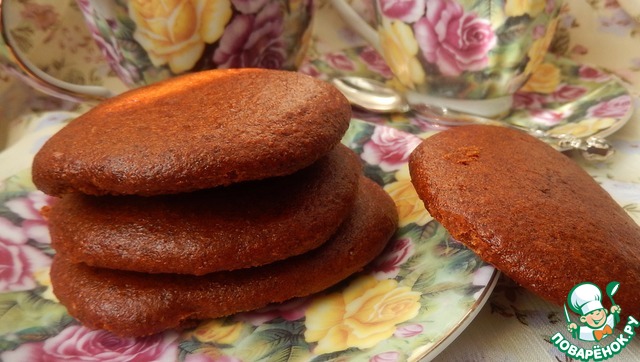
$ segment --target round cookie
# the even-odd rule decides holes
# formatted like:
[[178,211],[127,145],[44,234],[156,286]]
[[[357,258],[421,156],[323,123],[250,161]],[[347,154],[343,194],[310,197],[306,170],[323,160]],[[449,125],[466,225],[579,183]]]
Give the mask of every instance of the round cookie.
[[320,247],[308,253],[261,267],[197,276],[170,274],[149,274],[88,267],[84,264],[73,264],[61,254],[55,255],[51,271],[51,280],[54,292],[72,316],[91,328],[105,329],[122,336],[144,336],[179,326],[187,321],[219,317],[262,307],[272,302],[281,302],[291,298],[304,296],[326,289],[360,270],[381,252],[396,229],[397,214],[394,202],[378,185],[363,177],[353,212],[332,238]]
[[129,91],[102,103],[71,122],[46,142],[33,161],[33,181],[38,188],[48,194],[57,196],[74,191],[94,195],[153,195],[186,192],[239,182],[289,174],[310,165],[338,143],[349,125],[351,110],[349,102],[330,84],[296,72],[261,69],[229,69],[193,73]]
[[73,261],[100,267],[155,273],[174,273],[200,275],[221,270],[230,270],[261,265],[303,253],[319,246],[333,234],[348,215],[356,197],[359,177],[362,173],[357,154],[340,144],[313,165],[291,175],[180,194],[148,197],[132,196],[92,196],[80,194],[67,194],[55,203],[49,213],[49,226],[53,248]]
[[640,227],[593,178],[572,160],[541,141],[522,132],[503,127],[487,126],[465,126],[444,131],[428,138],[413,151],[409,163],[412,182],[429,212],[457,239],[519,284],[552,302],[563,304],[574,286],[585,281],[595,282],[603,291],[608,282],[619,281],[621,286],[615,297],[623,312],[630,313],[640,305]]

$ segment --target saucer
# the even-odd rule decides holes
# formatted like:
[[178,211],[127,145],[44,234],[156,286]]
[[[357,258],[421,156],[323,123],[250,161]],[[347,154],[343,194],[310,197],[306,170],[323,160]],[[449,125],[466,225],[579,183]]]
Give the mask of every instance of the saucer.
[[[500,120],[526,129],[544,131],[554,136],[567,135],[583,139],[590,137],[606,137],[620,129],[630,118],[633,113],[632,97],[620,79],[614,75],[598,67],[579,63],[568,58],[552,54],[547,54],[542,65],[523,88],[514,95],[514,103],[511,111]],[[368,46],[345,49],[343,57],[326,55],[312,59],[302,71],[326,79],[338,76],[361,76],[383,81],[389,80],[391,75],[377,59]],[[379,124],[386,124],[410,133],[417,134],[434,132],[447,127],[430,122],[428,118],[415,116],[410,114],[402,117],[396,114],[374,114],[370,112],[354,109],[354,117]],[[567,149],[554,144],[562,152]]]
[[[617,76],[597,67],[578,63],[566,57],[548,54],[543,63],[524,87],[514,95],[514,105],[512,111],[503,121],[535,130],[542,130],[554,135],[570,135],[578,138],[597,137],[606,137],[617,131],[630,119],[633,112],[632,96]],[[537,72],[544,73],[541,77],[536,77]],[[541,78],[542,82],[536,82],[536,78]]]
[[[387,358],[413,361],[434,356],[447,346],[473,319],[487,300],[500,273],[450,236],[426,211],[410,183],[407,160],[411,150],[420,142],[420,138],[389,127],[353,120],[342,142],[354,150],[363,162],[366,175],[383,186],[396,202],[400,217],[398,228],[387,249],[364,270],[325,292],[255,311],[203,322],[195,328],[180,332],[170,331],[154,336],[135,339],[119,338],[107,332],[90,330],[71,318],[53,296],[48,275],[52,254],[46,222],[38,212],[51,198],[36,190],[31,182],[30,167],[33,156],[42,143],[75,115],[70,112],[52,112],[33,122],[34,130],[0,155],[4,170],[0,183],[0,247],[11,251],[6,261],[11,278],[0,277],[0,304],[12,307],[0,309],[0,360],[8,362],[30,360],[33,353],[54,359],[71,354],[81,356],[87,343],[94,346],[90,353],[118,353],[146,360],[185,360],[199,354],[224,356],[230,360],[280,360],[284,355],[288,361],[315,360],[345,360],[366,361]],[[307,319],[327,321],[314,330],[315,342],[306,341]]]

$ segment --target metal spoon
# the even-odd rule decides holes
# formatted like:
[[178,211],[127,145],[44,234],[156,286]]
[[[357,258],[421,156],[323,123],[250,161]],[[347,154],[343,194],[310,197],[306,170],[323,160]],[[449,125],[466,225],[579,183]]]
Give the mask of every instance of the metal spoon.
[[427,121],[441,125],[454,126],[469,124],[483,124],[503,126],[517,129],[528,133],[548,143],[561,151],[565,151],[574,149],[579,150],[584,158],[590,161],[604,161],[610,158],[614,153],[613,147],[605,139],[594,136],[586,138],[581,138],[566,134],[553,134],[543,130],[530,129],[526,127],[478,116],[461,113],[442,107],[424,104],[410,104],[397,92],[379,81],[361,77],[346,76],[332,79],[334,86],[343,93],[352,104],[365,110],[377,113],[404,113],[411,112]]

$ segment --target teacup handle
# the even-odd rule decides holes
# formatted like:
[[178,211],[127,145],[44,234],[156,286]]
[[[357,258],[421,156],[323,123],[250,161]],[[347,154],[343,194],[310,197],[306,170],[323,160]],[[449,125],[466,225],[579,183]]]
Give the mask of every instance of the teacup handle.
[[[8,51],[8,55],[13,63],[6,65],[7,70],[20,78],[31,86],[47,94],[63,99],[72,101],[93,100],[101,100],[113,96],[113,94],[109,89],[100,86],[82,85],[75,84],[63,81],[52,76],[41,70],[30,61],[19,51],[15,40],[5,27],[6,21],[4,8],[6,1],[0,0],[0,27],[2,39]],[[25,73],[27,77],[23,76]]]
[[366,22],[345,0],[330,0],[335,10],[340,14],[347,24],[380,53],[381,51],[380,40],[377,31]]

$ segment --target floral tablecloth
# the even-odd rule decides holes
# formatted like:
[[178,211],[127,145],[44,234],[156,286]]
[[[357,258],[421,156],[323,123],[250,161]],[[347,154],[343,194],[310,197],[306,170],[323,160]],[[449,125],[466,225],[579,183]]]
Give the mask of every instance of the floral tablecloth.
[[[592,77],[601,76],[603,71],[615,74],[628,88],[636,110],[624,127],[609,138],[617,152],[609,163],[588,163],[577,152],[571,155],[589,171],[622,205],[636,221],[640,223],[640,113],[640,25],[614,0],[571,0],[563,12],[557,34],[552,46],[554,53],[585,66],[585,71]],[[570,359],[551,343],[551,336],[567,330],[562,307],[547,303],[503,276],[479,314],[471,323],[435,360],[440,361],[562,361]],[[22,1],[22,44],[28,52],[33,41],[48,44],[55,48],[68,48],[69,52],[82,56],[81,64],[69,62],[69,58],[47,58],[40,66],[50,73],[67,80],[83,84],[104,84],[117,89],[122,86],[106,68],[89,36],[79,28],[79,23],[60,22],[64,7],[56,8],[44,1]],[[301,71],[325,79],[335,75],[362,75],[379,79],[390,79],[389,69],[378,54],[343,23],[328,3],[320,1],[312,46],[306,63],[302,66]],[[31,123],[43,112],[51,110],[82,111],[86,106],[57,100],[29,91],[11,81],[9,76],[0,70],[0,85],[3,91],[18,88],[13,93],[24,107],[4,107],[2,116],[11,119],[8,129],[0,129],[0,146],[13,143],[26,136],[37,137],[42,124]],[[402,129],[412,122],[411,116],[398,114],[382,116],[355,110],[354,117],[376,123],[383,123]],[[613,360],[627,361],[640,360],[640,342],[635,338]],[[372,16],[371,2],[364,0],[352,0],[353,5],[366,16]],[[398,360],[398,355],[389,352],[377,359]],[[13,170],[1,169],[2,178],[12,174]],[[640,317],[640,306],[629,313]],[[556,115],[551,114],[541,118],[553,121]],[[69,0],[65,3],[73,9],[75,1]],[[38,225],[34,224],[34,237],[38,236]],[[39,34],[43,39],[34,39],[32,34]],[[22,212],[29,213],[35,211],[23,208]],[[575,93],[576,87],[564,91]],[[35,206],[40,200],[32,200]]]

